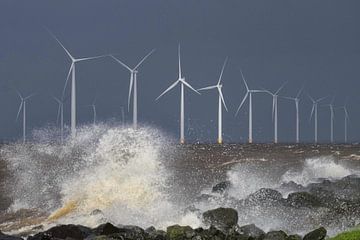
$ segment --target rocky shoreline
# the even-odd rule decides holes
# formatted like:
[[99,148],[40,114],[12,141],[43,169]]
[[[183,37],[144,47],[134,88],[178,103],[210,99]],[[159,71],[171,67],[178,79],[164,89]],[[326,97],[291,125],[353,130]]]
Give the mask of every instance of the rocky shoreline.
[[[327,233],[326,228],[320,227],[302,236],[298,235],[289,235],[282,230],[265,232],[253,224],[242,226],[237,225],[238,219],[238,215],[237,211],[231,208],[217,208],[203,213],[203,220],[207,228],[198,228],[194,229],[189,226],[185,226],[175,225],[167,227],[166,231],[158,230],[153,227],[143,229],[137,226],[128,226],[120,225],[116,226],[110,223],[106,223],[94,228],[90,228],[80,225],[59,225],[27,237],[28,240],[76,239],[99,240],[117,239],[124,240],[181,240],[185,239],[198,240],[289,240],[319,240],[326,239]],[[0,240],[19,240],[26,239],[19,236],[12,236],[4,234],[0,232]],[[42,228],[42,225],[36,228]]]

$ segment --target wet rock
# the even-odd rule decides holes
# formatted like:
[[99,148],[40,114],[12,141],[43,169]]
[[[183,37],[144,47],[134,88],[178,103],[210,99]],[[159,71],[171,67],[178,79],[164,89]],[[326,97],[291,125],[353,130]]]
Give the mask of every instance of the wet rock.
[[265,204],[263,203],[272,204],[281,202],[282,198],[282,194],[281,193],[277,191],[272,189],[262,188],[254,193],[249,195],[246,200],[250,203],[257,204]]
[[327,232],[325,228],[321,227],[317,229],[311,232],[310,232],[304,236],[303,240],[324,240],[326,236]]
[[203,213],[203,217],[205,224],[211,225],[214,226],[220,230],[226,232],[232,227],[237,225],[238,219],[238,215],[237,211],[231,208],[218,208],[216,209],[210,210]]
[[307,192],[295,192],[288,195],[287,201],[291,206],[299,208],[300,207],[310,207],[308,208],[315,207],[319,207],[322,205],[320,199],[313,195]]
[[288,240],[302,240],[302,237],[298,235],[290,235],[285,239]]
[[148,228],[144,231],[147,233],[147,239],[156,240],[166,240],[166,232],[165,232],[161,230],[156,230],[155,227],[152,226]]
[[265,236],[265,232],[259,228],[254,224],[248,224],[250,225],[246,225],[239,228],[239,232],[244,235],[250,238],[250,237],[254,239],[261,239]]
[[224,193],[231,185],[231,182],[229,181],[223,181],[225,182],[221,182],[217,184],[212,188],[212,192],[220,193]]
[[132,239],[142,240],[145,239],[145,235],[146,235],[145,231],[141,228],[137,226],[128,225],[124,226],[117,226],[121,232],[109,235],[110,236],[114,237],[114,238]]
[[264,240],[287,240],[287,234],[285,232],[281,231],[271,231],[267,233],[266,233],[263,239]]
[[197,231],[195,231],[196,235],[194,236],[193,240],[203,240],[207,239],[216,240],[221,240],[226,239],[226,235],[224,233],[213,226],[209,226],[211,227],[208,229],[197,229]]
[[195,232],[190,226],[186,226],[175,225],[167,227],[167,232],[166,236],[170,239],[172,240],[176,240],[191,239],[194,235],[195,237]]
[[0,231],[0,240],[23,240],[22,238],[8,235],[4,234]]
[[108,235],[116,233],[120,233],[121,232],[119,228],[116,227],[110,223],[105,223],[100,225],[94,229],[93,230],[94,234],[99,235]]
[[29,236],[28,240],[45,240],[57,238],[60,239],[72,238],[73,239],[84,239],[90,235],[92,234],[92,233],[91,229],[80,225],[75,225],[69,224],[71,225],[62,225],[56,226],[44,232],[36,234],[33,236]]
[[291,191],[304,191],[305,187],[300,184],[298,184],[292,181],[291,181],[284,183],[278,188],[284,191],[290,192]]

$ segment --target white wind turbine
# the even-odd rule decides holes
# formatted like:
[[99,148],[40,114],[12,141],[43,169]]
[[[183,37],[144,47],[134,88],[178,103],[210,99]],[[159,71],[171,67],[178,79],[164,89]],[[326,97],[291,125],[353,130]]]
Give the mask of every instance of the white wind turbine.
[[323,97],[316,100],[314,99],[309,95],[308,96],[313,104],[311,112],[310,119],[310,121],[314,113],[314,120],[315,124],[314,131],[315,144],[319,143],[318,142],[318,103],[328,97]]
[[171,85],[162,93],[155,99],[157,100],[180,83],[181,89],[180,109],[180,143],[185,143],[184,130],[184,90],[185,86],[187,87],[198,94],[200,94],[198,91],[193,88],[190,84],[186,82],[185,78],[182,76],[181,65],[180,49],[180,45],[179,43],[178,50],[178,62],[179,72],[178,79]]
[[249,97],[249,137],[248,142],[251,143],[253,142],[253,134],[252,111],[252,94],[255,93],[264,93],[267,91],[261,90],[250,90],[245,79],[243,74],[241,70],[240,70],[242,78],[246,87],[247,92],[244,97],[236,112],[235,116],[236,116],[248,97]]
[[217,89],[218,91],[218,143],[221,144],[222,144],[222,104],[223,104],[227,112],[228,110],[226,106],[222,92],[222,86],[223,86],[221,82],[223,73],[227,60],[226,58],[225,60],[221,70],[220,77],[219,77],[217,85],[210,86],[198,89],[198,91],[214,89]]
[[76,58],[73,57],[70,53],[64,46],[57,38],[56,36],[49,31],[51,35],[59,44],[70,58],[72,63],[71,64],[66,81],[64,88],[64,93],[65,91],[70,74],[72,74],[71,89],[71,133],[72,137],[76,137],[76,91],[75,66],[77,62],[91,60],[107,56],[109,55],[100,55],[92,57]]
[[333,143],[334,143],[334,115],[335,115],[334,111],[334,107],[333,102],[334,104],[335,96],[330,103],[330,104],[325,105],[323,106],[329,107],[330,113],[330,142]]
[[349,120],[350,120],[348,111],[346,105],[342,106],[344,107],[340,107],[337,109],[342,109],[344,112],[344,143],[347,143],[348,141],[348,124]]
[[296,143],[299,143],[300,141],[300,123],[299,106],[300,98],[299,98],[303,90],[303,87],[302,87],[297,94],[295,98],[289,97],[282,97],[286,99],[293,100],[295,102],[296,114]]
[[57,116],[57,120],[58,122],[60,117],[60,129],[61,139],[61,143],[63,143],[64,135],[64,107],[64,101],[63,97],[60,99],[56,97],[53,96],[53,98],[58,104],[58,111]]
[[272,109],[272,119],[274,123],[274,143],[278,143],[278,101],[279,93],[285,85],[286,83],[285,81],[275,93],[269,92],[271,91],[265,90],[265,91],[272,96],[273,100]]
[[137,126],[137,117],[138,113],[137,108],[137,76],[138,70],[137,70],[140,66],[155,50],[156,49],[152,49],[147,55],[143,57],[139,63],[133,68],[131,68],[117,58],[112,55],[110,55],[112,58],[124,67],[129,70],[130,74],[130,81],[128,97],[128,112],[130,108],[130,101],[132,90],[133,92],[133,126],[136,130]]
[[21,100],[21,103],[20,103],[16,119],[17,121],[20,115],[21,109],[23,112],[23,143],[27,142],[26,141],[26,101],[35,95],[36,94],[32,94],[26,97],[24,97],[19,93],[21,92],[16,91],[18,95]]

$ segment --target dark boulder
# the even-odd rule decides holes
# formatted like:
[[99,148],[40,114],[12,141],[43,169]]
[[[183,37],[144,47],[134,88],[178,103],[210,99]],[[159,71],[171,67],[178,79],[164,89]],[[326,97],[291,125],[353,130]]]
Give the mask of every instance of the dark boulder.
[[298,235],[290,235],[285,239],[288,240],[302,240],[302,237]]
[[280,190],[281,188],[281,190],[289,192],[294,191],[304,191],[305,187],[300,184],[298,184],[292,181],[288,181],[290,182],[282,183],[279,188]]
[[213,240],[221,240],[226,239],[226,235],[224,233],[213,226],[209,226],[211,227],[208,229],[204,229],[200,228],[195,230],[195,234],[196,234],[193,238],[193,240],[208,240],[206,239]]
[[28,237],[28,240],[45,240],[57,238],[60,239],[72,238],[73,239],[80,240],[84,239],[90,235],[92,234],[92,233],[91,229],[80,225],[75,225],[69,224],[71,225],[62,225],[56,226],[44,232],[39,233]]
[[326,236],[327,232],[325,228],[321,227],[317,229],[311,232],[310,232],[304,236],[303,240],[324,240]]
[[203,219],[205,223],[205,224],[214,226],[220,230],[226,232],[233,227],[237,225],[238,219],[238,215],[237,211],[231,208],[218,208],[216,209],[210,210],[203,213]]
[[265,236],[265,232],[259,228],[254,224],[248,224],[250,225],[246,225],[239,228],[239,232],[244,235],[250,238],[251,237],[253,239],[261,239]]
[[102,224],[97,227],[93,229],[94,234],[99,235],[108,235],[116,233],[120,233],[121,232],[119,228],[116,227],[110,223],[104,223],[106,224]]
[[175,225],[167,227],[167,231],[166,235],[168,239],[175,240],[191,239],[191,238],[195,236],[195,232],[190,226],[186,226]]
[[297,192],[289,194],[289,195],[287,199],[288,204],[292,205],[291,206],[299,208],[300,207],[306,207],[311,208],[320,207],[322,204],[319,198],[307,192]]
[[22,238],[8,235],[4,234],[0,231],[0,240],[23,240]]
[[287,240],[287,234],[285,232],[281,231],[271,231],[267,233],[266,233],[263,239],[264,240]]
[[166,240],[166,232],[165,232],[161,230],[156,230],[155,227],[152,226],[148,228],[145,231],[146,235],[147,233],[147,238],[145,239],[158,240]]
[[229,181],[223,181],[225,182],[221,182],[217,184],[214,187],[213,185],[212,192],[220,193],[224,193],[231,185],[231,182]]
[[282,198],[282,194],[279,192],[275,190],[266,188],[263,188],[251,194],[247,197],[246,201],[251,204],[270,204],[272,205],[281,202]]

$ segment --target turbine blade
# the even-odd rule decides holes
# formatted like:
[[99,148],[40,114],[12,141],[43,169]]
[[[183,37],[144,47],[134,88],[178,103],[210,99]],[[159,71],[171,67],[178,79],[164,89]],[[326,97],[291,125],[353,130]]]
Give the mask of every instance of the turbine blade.
[[297,99],[301,94],[304,89],[304,84],[300,89],[296,96]]
[[130,81],[129,87],[128,100],[128,111],[130,111],[130,106],[131,96],[133,84],[134,79],[133,72],[131,72]]
[[186,86],[192,90],[193,91],[200,95],[202,95],[188,83],[184,80],[180,81]]
[[26,100],[38,94],[36,93],[32,93],[32,94],[27,96],[27,97],[24,98],[24,100]]
[[127,68],[131,73],[133,70],[131,68],[117,58],[115,56],[111,55],[110,55],[112,58],[124,67]]
[[17,115],[16,120],[17,121],[19,117],[23,104],[23,100],[21,100],[21,103],[20,103]]
[[275,93],[276,94],[278,94],[283,88],[287,83],[288,82],[284,82],[280,87]]
[[308,93],[307,95],[314,104],[315,102],[315,101]]
[[66,89],[70,75],[72,70],[73,70],[74,63],[74,61],[71,65],[67,76],[63,90],[62,96],[62,100],[64,98]]
[[323,97],[316,100],[316,102],[319,102],[327,98],[328,96],[324,97]]
[[134,68],[133,70],[136,70],[151,54],[154,54],[152,53],[156,50],[154,49],[153,49],[144,57],[143,58]]
[[272,111],[272,119],[274,122],[275,108],[275,97],[273,97]]
[[251,90],[251,92],[256,93],[267,93],[271,95],[274,95],[272,93],[266,90]]
[[57,117],[57,125],[58,123],[60,118],[61,110],[61,104],[60,102],[58,106]]
[[249,92],[247,92],[244,97],[236,112],[235,116],[237,116],[237,115],[239,111],[243,105],[248,96]]
[[47,30],[49,33],[59,44],[65,51],[72,61],[76,60],[74,58],[70,53],[59,40],[52,32],[47,29]]
[[109,55],[106,55],[108,54],[104,55],[100,55],[92,57],[88,57],[75,59],[76,63],[77,62],[83,61],[96,59],[101,58]]
[[178,68],[179,72],[179,79],[183,78],[182,77],[181,66],[181,56],[180,52],[181,48],[180,50],[180,43],[178,46],[178,63],[179,67],[178,65],[179,69]]
[[219,94],[221,98],[221,100],[224,106],[226,111],[228,111],[224,98],[222,92],[220,88],[218,88]]
[[280,96],[281,98],[291,100],[296,100],[296,98],[288,97],[284,96]]
[[196,90],[200,91],[213,89],[219,87],[216,85],[212,86],[210,86],[198,89]]
[[227,56],[223,64],[219,78],[217,85],[219,85],[221,81],[224,70],[225,67],[228,59]]
[[246,87],[247,91],[249,91],[249,88],[243,74],[242,70],[240,68],[241,75]]
[[173,88],[178,84],[179,80],[177,80],[171,85],[169,86],[171,87],[169,87],[162,93],[156,98],[156,101],[169,91]]
[[315,104],[313,104],[311,112],[309,121],[311,121],[315,108]]

